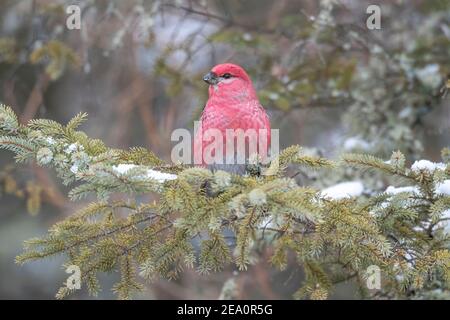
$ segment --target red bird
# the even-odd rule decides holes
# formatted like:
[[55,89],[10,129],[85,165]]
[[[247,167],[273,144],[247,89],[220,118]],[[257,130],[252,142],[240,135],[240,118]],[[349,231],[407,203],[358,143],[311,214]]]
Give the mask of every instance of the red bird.
[[[231,165],[216,163],[212,164],[204,160],[208,152],[208,145],[215,141],[205,139],[205,134],[210,129],[217,129],[222,134],[223,150],[224,154],[223,163],[225,163],[225,154],[227,139],[227,129],[235,130],[240,129],[244,131],[251,129],[258,134],[257,139],[259,144],[257,151],[260,156],[264,158],[267,153],[270,142],[270,122],[268,116],[259,101],[251,80],[243,68],[237,65],[229,63],[216,65],[208,74],[204,76],[203,80],[209,84],[209,98],[201,116],[201,122],[195,137],[194,144],[194,161],[196,158],[196,164],[208,165],[213,169],[219,169],[239,173],[245,173],[245,164]],[[251,139],[247,137],[245,140],[246,151],[239,150],[236,138],[233,139],[234,148],[235,152],[234,157],[240,152],[247,152],[245,158],[248,158],[249,146]],[[214,155],[214,151],[208,153]],[[266,131],[259,131],[262,129]]]

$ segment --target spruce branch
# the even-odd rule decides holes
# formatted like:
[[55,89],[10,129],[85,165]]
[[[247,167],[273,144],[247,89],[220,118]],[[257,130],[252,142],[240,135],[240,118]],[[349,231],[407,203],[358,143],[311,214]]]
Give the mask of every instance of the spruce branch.
[[[385,275],[384,287],[377,295],[392,294],[400,297],[427,286],[429,274],[448,282],[450,236],[445,229],[450,203],[447,188],[450,180],[449,163],[417,162],[408,167],[404,156],[397,150],[387,162],[371,155],[346,154],[340,163],[304,154],[298,145],[283,150],[275,162],[279,165],[269,167],[275,174],[271,176],[257,175],[236,176],[222,171],[212,172],[203,168],[189,168],[178,165],[166,165],[151,152],[142,148],[126,150],[109,149],[101,140],[91,139],[77,128],[87,117],[80,113],[65,126],[50,120],[32,120],[26,125],[18,124],[17,118],[10,108],[2,106],[0,110],[0,147],[16,154],[17,161],[35,159],[38,165],[54,168],[64,183],[73,186],[68,196],[74,201],[94,193],[99,199],[50,228],[46,236],[24,242],[24,252],[15,259],[19,264],[56,255],[65,255],[65,266],[74,265],[80,266],[83,284],[93,296],[101,289],[97,274],[118,270],[121,278],[112,288],[119,298],[128,299],[143,288],[141,280],[174,279],[186,268],[192,268],[202,274],[220,271],[233,263],[242,271],[251,269],[261,243],[273,248],[269,261],[280,270],[287,267],[290,253],[295,255],[297,264],[305,270],[306,280],[293,297],[327,298],[337,282],[347,279],[357,282],[363,292],[365,270],[372,265],[378,266]],[[286,166],[298,166],[304,168],[337,170],[343,165],[379,171],[390,177],[401,177],[409,186],[387,188],[378,192],[363,191],[346,196],[325,196],[317,188],[300,186],[294,178],[284,176]],[[139,203],[137,196],[151,192],[159,197],[155,203]],[[57,299],[76,292],[63,285],[57,293]],[[128,200],[112,201],[110,195],[116,193],[126,193]],[[200,245],[195,247],[193,239],[200,240]]]

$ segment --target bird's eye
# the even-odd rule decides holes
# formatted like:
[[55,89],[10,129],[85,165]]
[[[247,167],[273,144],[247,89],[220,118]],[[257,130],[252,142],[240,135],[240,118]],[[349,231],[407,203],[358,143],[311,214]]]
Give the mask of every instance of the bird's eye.
[[228,79],[232,77],[233,76],[229,73],[225,73],[225,75],[224,73],[222,77],[226,79]]

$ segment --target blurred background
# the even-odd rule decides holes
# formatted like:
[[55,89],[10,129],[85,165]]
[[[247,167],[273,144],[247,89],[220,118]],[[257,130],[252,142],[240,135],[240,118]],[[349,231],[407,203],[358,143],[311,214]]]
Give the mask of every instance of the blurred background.
[[[88,112],[89,120],[81,127],[89,136],[104,140],[109,146],[119,148],[142,146],[150,149],[166,161],[170,161],[171,131],[177,128],[191,128],[201,112],[207,97],[207,87],[201,76],[218,63],[231,62],[242,65],[253,79],[261,101],[270,114],[272,127],[280,129],[281,148],[296,144],[304,145],[309,152],[335,158],[344,152],[365,152],[388,158],[393,150],[402,150],[411,161],[423,158],[439,162],[441,149],[450,143],[450,82],[450,1],[446,0],[280,0],[142,1],[88,0],[1,0],[0,5],[0,103],[12,106],[23,124],[33,118],[48,118],[64,123],[80,112]],[[24,240],[45,234],[49,227],[88,202],[71,203],[67,199],[67,190],[51,171],[31,164],[16,166],[12,154],[2,150],[0,157],[0,299],[51,299],[68,276],[61,267],[62,257],[19,266],[14,263],[15,256],[20,253]],[[178,281],[158,281],[137,297],[144,299],[217,299],[225,286],[237,286],[240,299],[290,299],[302,280],[302,273],[293,266],[282,272],[271,269],[264,257],[249,272],[236,275],[231,267],[222,273],[203,277],[188,269]],[[344,171],[330,176],[309,176],[319,188],[347,179],[355,173]],[[368,29],[368,5],[378,5],[381,10],[381,29]],[[69,5],[80,6],[81,28],[71,30],[67,25]],[[358,294],[351,285],[343,282],[330,298],[358,298]],[[115,298],[109,289],[117,276],[113,274],[102,277],[103,290],[98,299]],[[91,298],[82,290],[71,297],[81,299]],[[372,188],[384,189],[383,181],[372,181]]]

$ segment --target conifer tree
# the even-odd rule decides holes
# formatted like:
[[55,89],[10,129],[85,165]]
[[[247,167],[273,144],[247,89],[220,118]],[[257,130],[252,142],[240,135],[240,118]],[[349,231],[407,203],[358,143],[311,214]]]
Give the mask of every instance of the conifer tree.
[[[119,270],[121,278],[113,287],[119,298],[130,298],[143,287],[142,281],[160,278],[174,279],[186,268],[193,268],[202,274],[219,271],[229,264],[235,264],[239,270],[245,271],[255,258],[258,247],[264,242],[274,250],[269,262],[281,270],[286,266],[288,253],[295,254],[298,264],[305,270],[306,280],[295,294],[296,298],[309,297],[315,299],[326,299],[334,285],[346,279],[355,278],[364,295],[370,296],[366,289],[367,268],[376,265],[383,273],[383,285],[376,295],[399,298],[435,288],[448,288],[450,277],[449,233],[444,230],[450,204],[450,170],[448,149],[443,149],[442,164],[421,160],[408,167],[403,154],[395,151],[389,161],[364,154],[345,154],[338,163],[304,154],[299,146],[292,146],[281,152],[270,176],[249,175],[239,176],[220,171],[213,172],[202,168],[167,165],[149,151],[136,147],[127,151],[108,148],[101,141],[90,138],[76,128],[87,118],[85,114],[76,115],[66,126],[46,119],[32,120],[26,125],[20,125],[12,109],[3,105],[0,109],[0,147],[15,153],[17,162],[36,161],[39,165],[54,168],[64,183],[73,187],[68,196],[74,201],[94,192],[99,199],[53,226],[45,237],[27,240],[23,253],[16,258],[19,264],[60,254],[66,257],[65,266],[76,265],[81,269],[82,282],[94,296],[100,288],[98,273]],[[369,193],[354,197],[341,197],[309,187],[300,186],[284,172],[289,165],[318,170],[334,170],[338,166],[349,166],[378,171],[401,179],[408,187],[388,188],[384,193]],[[159,201],[152,203],[139,202],[138,195],[149,192],[159,194]],[[116,192],[127,193],[127,201],[114,201],[109,197]],[[73,290],[63,285],[57,294],[58,298],[66,297]],[[224,236],[224,230],[231,230],[235,241],[231,245]],[[203,187],[207,181],[215,191],[215,196],[208,195]],[[200,237],[200,248],[195,248],[191,239]]]
[[[201,276],[236,269],[240,274],[251,273],[256,262],[281,271],[299,270],[304,279],[298,280],[293,298],[323,299],[333,297],[343,282],[356,285],[360,298],[403,299],[450,299],[450,152],[448,148],[450,68],[450,2],[438,0],[417,1],[409,4],[385,1],[382,5],[382,29],[369,31],[365,26],[366,8],[372,1],[258,1],[258,12],[244,12],[245,6],[256,1],[187,1],[89,1],[81,3],[83,30],[64,29],[68,1],[0,2],[0,148],[14,154],[17,163],[0,168],[0,192],[23,200],[32,216],[39,212],[43,196],[54,199],[51,186],[26,177],[16,179],[27,162],[36,170],[54,172],[69,192],[59,191],[57,203],[70,199],[81,208],[56,222],[44,236],[27,240],[16,262],[23,264],[60,255],[65,258],[63,267],[79,266],[82,288],[94,296],[105,286],[100,275],[116,271],[121,277],[112,288],[119,298],[131,298],[158,279],[175,279],[193,269]],[[199,117],[206,94],[198,67],[219,62],[231,56],[250,72],[262,104],[271,113],[273,126],[281,129],[284,150],[267,168],[271,175],[258,175],[260,167],[243,176],[162,161],[167,151],[158,139],[183,121],[183,127]],[[134,135],[147,135],[150,148],[136,147],[124,150],[106,145],[118,142],[104,139],[117,128],[102,123],[125,114],[139,117],[141,128]],[[236,299],[236,276],[224,281],[220,299]],[[80,294],[65,283],[55,295],[61,298]],[[370,289],[374,274],[370,270],[380,271],[381,288]],[[88,135],[78,128],[87,118],[85,110],[90,112]],[[171,29],[166,17],[177,22],[169,40],[166,31]],[[68,122],[34,118],[62,119],[62,114],[74,118]],[[143,141],[130,136],[130,145],[143,145]],[[100,122],[108,131],[90,131]],[[117,88],[126,93],[118,96],[109,93]],[[182,28],[189,22],[196,28]],[[24,21],[11,21],[20,16]]]

